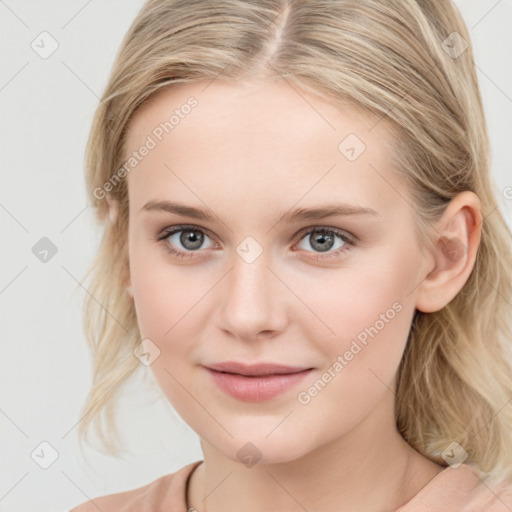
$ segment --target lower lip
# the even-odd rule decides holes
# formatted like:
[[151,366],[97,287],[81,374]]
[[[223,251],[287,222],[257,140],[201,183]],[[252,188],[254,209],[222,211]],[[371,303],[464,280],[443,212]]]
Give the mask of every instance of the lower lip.
[[237,399],[249,402],[259,402],[271,399],[293,387],[309,375],[312,369],[290,374],[280,375],[270,375],[254,377],[249,377],[236,374],[232,374],[215,371],[207,368],[217,386],[223,391],[229,395]]

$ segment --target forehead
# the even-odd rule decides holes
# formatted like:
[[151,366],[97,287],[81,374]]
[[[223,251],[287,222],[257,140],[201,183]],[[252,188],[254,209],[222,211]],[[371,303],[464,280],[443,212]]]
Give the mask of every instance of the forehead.
[[[279,147],[282,142],[290,139],[302,141],[320,137],[325,141],[324,147],[335,147],[346,134],[353,133],[378,150],[376,142],[383,138],[391,139],[390,124],[348,104],[342,107],[336,106],[325,99],[299,89],[296,85],[278,78],[271,78],[249,81],[231,81],[218,79],[211,82],[204,81],[187,84],[176,84],[155,94],[138,109],[130,124],[128,144],[140,141],[160,124],[172,119],[172,139],[181,133],[185,136],[202,126],[204,131],[210,129],[208,136],[216,139],[216,131],[233,132],[241,139],[263,142]],[[164,132],[163,137],[167,139],[170,133]],[[275,134],[280,135],[276,141]],[[313,144],[308,144],[305,149]]]
[[378,122],[375,118],[360,110],[335,106],[319,97],[302,91],[280,79],[247,82],[218,80],[173,86],[155,95],[138,110],[131,122],[125,148],[127,157],[151,139],[152,148],[128,176],[131,201],[136,202],[176,194],[177,188],[193,200],[193,195],[229,192],[233,201],[238,197],[245,202],[266,199],[269,204],[278,197],[287,196],[292,203],[307,195],[309,200],[320,199],[328,192],[330,199],[365,200],[384,208],[397,199],[397,192],[401,185],[393,181],[391,174],[391,153],[392,133],[387,121]]

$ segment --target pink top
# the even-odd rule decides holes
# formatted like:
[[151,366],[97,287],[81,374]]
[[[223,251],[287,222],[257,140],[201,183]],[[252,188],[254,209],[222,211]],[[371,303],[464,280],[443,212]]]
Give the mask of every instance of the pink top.
[[[498,488],[482,482],[470,465],[463,464],[456,469],[448,467],[439,473],[409,501],[400,508],[396,512],[498,512],[512,512],[512,484]],[[196,461],[185,466],[176,472],[159,478],[151,483],[141,487],[127,491],[98,497],[75,507],[70,512],[127,512],[131,511],[144,512],[187,512],[186,497],[188,481],[195,468],[204,461]]]

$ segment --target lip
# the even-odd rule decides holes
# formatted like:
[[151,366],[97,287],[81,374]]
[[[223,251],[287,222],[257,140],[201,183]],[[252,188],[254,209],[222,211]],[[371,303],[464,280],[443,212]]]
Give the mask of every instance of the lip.
[[271,363],[247,364],[235,362],[227,362],[205,366],[213,381],[223,392],[239,400],[250,402],[259,402],[271,399],[293,387],[306,377],[313,370],[312,368],[287,366]]

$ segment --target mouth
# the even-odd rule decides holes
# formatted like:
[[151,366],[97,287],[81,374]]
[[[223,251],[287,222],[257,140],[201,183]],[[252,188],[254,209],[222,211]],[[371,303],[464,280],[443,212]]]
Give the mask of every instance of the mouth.
[[314,370],[310,367],[286,366],[269,363],[265,363],[254,365],[248,365],[241,363],[229,362],[204,366],[218,388],[226,394],[238,400],[249,402],[260,402],[274,398],[295,386]]
[[297,366],[289,366],[272,363],[267,363],[249,364],[238,362],[222,362],[224,363],[219,363],[207,365],[206,368],[217,372],[240,375],[248,377],[258,377],[272,375],[288,375],[301,372],[312,369],[311,367]]

